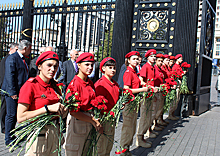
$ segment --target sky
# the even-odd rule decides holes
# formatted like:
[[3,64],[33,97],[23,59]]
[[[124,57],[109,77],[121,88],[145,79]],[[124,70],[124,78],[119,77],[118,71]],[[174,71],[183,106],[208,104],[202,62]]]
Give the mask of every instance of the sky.
[[11,0],[3,1],[5,0],[0,0],[0,5],[5,4],[6,1],[7,3],[6,4],[11,3],[15,3],[18,2],[16,3],[23,2],[23,0]]
[[[4,6],[6,1],[7,3],[6,4],[7,4],[10,3],[8,4],[12,3],[14,3],[18,2],[16,3],[23,2],[23,0],[0,0],[0,5],[4,4]],[[102,2],[108,1],[112,1],[110,0],[95,0],[97,1],[104,1]],[[42,0],[43,1],[45,0]],[[47,0],[46,1],[47,3]],[[50,0],[50,1],[51,1],[52,0]],[[53,0],[53,1],[54,1],[55,0]],[[57,1],[58,1],[59,0],[57,0]],[[113,1],[114,1],[115,0],[113,0]],[[39,1],[40,1],[40,0],[39,0]],[[94,1],[94,0],[93,0],[93,1]]]

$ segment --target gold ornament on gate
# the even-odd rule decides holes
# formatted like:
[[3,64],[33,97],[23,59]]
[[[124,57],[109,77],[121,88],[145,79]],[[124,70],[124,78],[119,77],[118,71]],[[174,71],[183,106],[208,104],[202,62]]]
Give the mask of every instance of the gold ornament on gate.
[[159,21],[156,19],[152,19],[148,21],[147,25],[147,29],[152,32],[155,32],[159,27]]

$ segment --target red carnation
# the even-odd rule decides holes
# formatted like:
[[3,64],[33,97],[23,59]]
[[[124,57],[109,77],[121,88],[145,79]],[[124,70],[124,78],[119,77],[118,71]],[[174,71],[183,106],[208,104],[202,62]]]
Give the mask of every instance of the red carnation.
[[57,85],[58,87],[61,86],[65,86],[64,83],[58,83]]
[[111,110],[110,115],[114,117],[115,113],[112,111]]
[[127,149],[123,149],[122,152],[123,153],[127,151]]
[[91,100],[90,104],[95,107],[97,107],[99,103],[96,99],[92,99],[94,100]]

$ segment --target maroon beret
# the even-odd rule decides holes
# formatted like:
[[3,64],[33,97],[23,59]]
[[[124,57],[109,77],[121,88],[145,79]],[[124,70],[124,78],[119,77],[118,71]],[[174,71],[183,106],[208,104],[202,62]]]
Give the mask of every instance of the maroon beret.
[[92,53],[84,52],[86,53],[83,53],[77,58],[76,63],[83,62],[94,62],[95,60],[94,59],[94,55],[90,54]]
[[164,55],[160,53],[161,54],[157,54],[156,57],[159,58],[164,58]]
[[150,56],[151,55],[155,55],[156,54],[156,50],[155,49],[151,49],[147,51],[145,55],[146,58]]
[[43,53],[38,57],[38,59],[36,61],[36,66],[37,66],[44,61],[53,59],[58,61],[59,63],[59,58],[57,54],[55,52],[51,51],[47,51]]
[[175,60],[175,57],[174,56],[170,56],[170,60]]
[[112,60],[115,62],[116,62],[114,58],[110,57],[106,57],[108,58],[104,58],[100,63],[100,70],[103,74],[104,72],[102,69],[103,66],[107,61]]
[[140,56],[140,53],[137,51],[132,51],[128,53],[125,55],[125,58],[128,58],[134,55]]
[[177,54],[175,57],[175,59],[177,59],[183,56],[181,55],[183,54]]
[[170,55],[166,54],[165,53],[164,58],[166,58],[170,59]]

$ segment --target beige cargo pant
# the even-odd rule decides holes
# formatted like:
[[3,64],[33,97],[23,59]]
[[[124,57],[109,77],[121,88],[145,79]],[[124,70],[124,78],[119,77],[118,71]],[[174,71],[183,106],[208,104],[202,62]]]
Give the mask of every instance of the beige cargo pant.
[[[26,152],[25,156],[57,156],[58,154],[58,152],[54,152],[58,147],[59,140],[58,139],[58,134],[59,126],[57,123],[57,128],[51,125],[46,125],[40,133],[40,136],[38,136],[31,146],[27,153]],[[30,145],[34,136],[30,139],[30,140],[26,145],[26,150]]]
[[176,100],[174,100],[172,104],[171,103],[169,113],[171,116],[173,112],[177,109],[180,98],[180,86],[178,86],[176,90]]
[[162,93],[159,93],[159,98],[157,99],[159,104],[158,109],[156,113],[156,115],[155,120],[156,120],[162,115],[163,111],[164,104],[165,96],[162,95]]
[[[92,128],[92,124],[77,119],[69,114],[68,113],[67,122],[67,128],[66,133],[65,142],[63,146],[65,150],[65,155],[68,156],[81,156],[82,154],[84,145],[87,139],[89,133]],[[83,114],[90,116],[90,113],[87,113],[87,112]],[[87,149],[85,149],[84,151],[86,154],[87,150]]]
[[137,136],[143,136],[147,131],[151,125],[152,124],[151,120],[152,122],[152,110],[153,106],[152,102],[155,100],[155,96],[152,100],[153,101],[149,101],[145,100],[146,101],[141,103],[140,112],[141,114],[139,123],[138,127]]
[[160,101],[160,94],[162,93],[156,93],[154,98],[152,102],[153,106],[152,107],[152,115],[151,122],[152,124],[154,120],[155,120],[157,112],[158,112],[161,99]]
[[127,105],[125,105],[125,107],[122,113],[123,117],[123,124],[122,128],[121,135],[120,145],[124,148],[129,149],[129,146],[131,146],[133,142],[133,136],[134,136],[136,131],[137,117],[138,114],[136,110],[133,111],[129,113],[129,111],[127,109]]
[[[104,132],[107,136],[103,135],[104,134],[99,134],[98,136],[99,138],[97,145],[98,156],[110,156],[110,153],[112,149],[114,140],[115,128],[115,124],[111,125],[111,123],[110,122],[106,122],[103,124]],[[102,136],[99,137],[99,135],[100,135]]]

